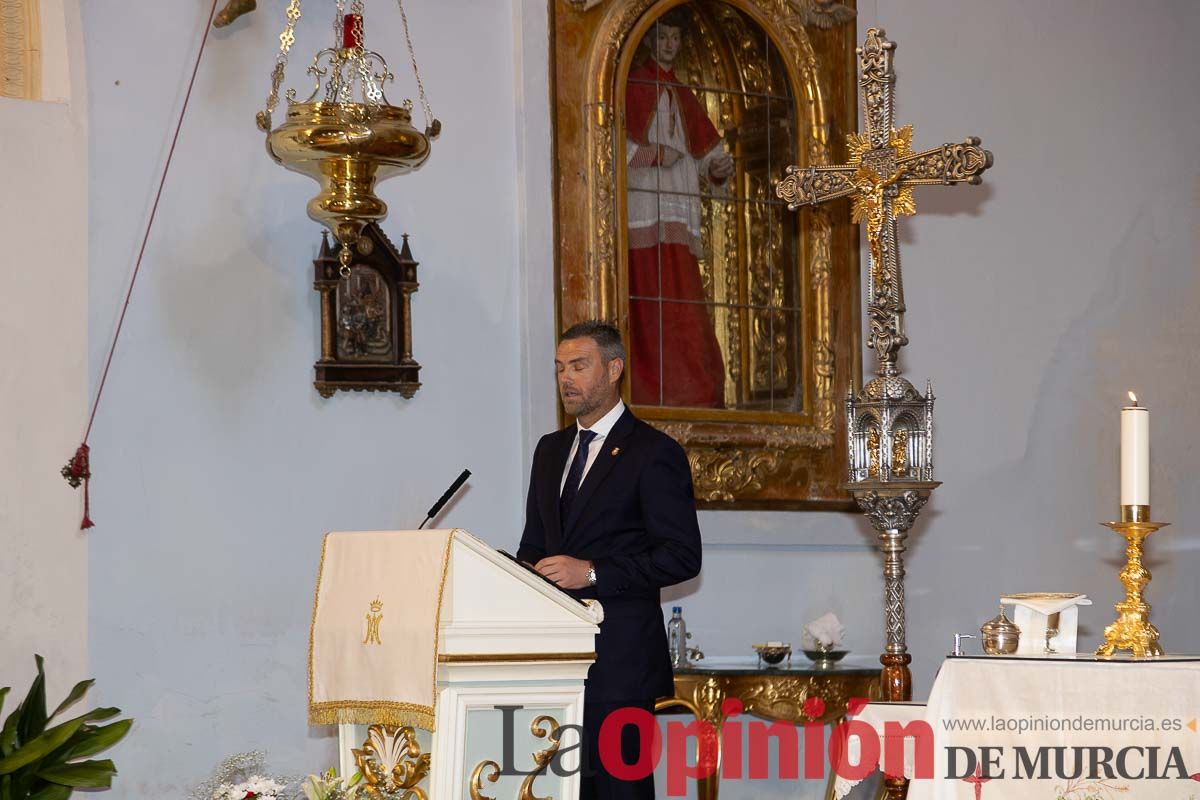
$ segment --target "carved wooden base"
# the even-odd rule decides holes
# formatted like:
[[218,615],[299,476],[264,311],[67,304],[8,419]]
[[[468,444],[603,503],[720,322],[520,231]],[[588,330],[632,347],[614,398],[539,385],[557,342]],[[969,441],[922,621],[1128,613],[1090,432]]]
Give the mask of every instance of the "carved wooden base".
[[884,666],[880,680],[880,695],[882,700],[889,702],[905,702],[912,700],[912,683],[911,672],[908,666],[913,659],[909,653],[896,654],[886,653],[880,657],[880,661]]
[[[886,653],[879,658],[884,667],[880,680],[880,692],[882,700],[892,702],[910,701],[912,697],[912,679],[909,665],[913,659],[909,653],[896,654]],[[907,796],[908,782],[905,778],[884,778],[885,797],[889,800],[902,800]]]
[[337,391],[386,391],[397,392],[407,399],[411,399],[422,384],[418,379],[420,366],[416,364],[399,366],[378,364],[368,365],[325,364],[319,361],[314,366],[316,377],[314,385],[323,398],[330,398]]

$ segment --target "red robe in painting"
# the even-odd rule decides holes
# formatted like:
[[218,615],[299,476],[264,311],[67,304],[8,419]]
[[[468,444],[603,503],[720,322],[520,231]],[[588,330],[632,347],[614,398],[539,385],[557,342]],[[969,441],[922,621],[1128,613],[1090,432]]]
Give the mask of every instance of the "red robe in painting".
[[[710,156],[721,153],[720,136],[695,94],[651,58],[630,72],[626,92],[626,115],[628,162],[630,337],[631,397],[635,404],[721,408],[724,404],[724,367],[701,279],[697,257],[703,253],[700,247],[700,173],[708,169]],[[671,168],[659,164],[659,145],[670,147],[684,154]]]

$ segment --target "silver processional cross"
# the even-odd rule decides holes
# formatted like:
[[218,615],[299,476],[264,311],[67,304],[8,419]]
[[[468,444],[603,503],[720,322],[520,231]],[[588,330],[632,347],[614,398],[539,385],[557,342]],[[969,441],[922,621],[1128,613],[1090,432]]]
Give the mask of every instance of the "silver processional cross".
[[[976,137],[914,154],[912,147],[912,126],[894,128],[894,43],[886,39],[884,31],[872,28],[858,51],[865,131],[848,136],[850,164],[832,166],[788,167],[775,192],[793,209],[850,196],[853,221],[865,223],[870,256],[868,287],[869,344],[878,358],[878,376],[847,398],[848,489],[878,534],[884,558],[885,618],[886,647],[882,655],[881,695],[883,700],[911,700],[911,659],[905,640],[904,565],[907,533],[938,482],[933,479],[932,444],[934,399],[930,387],[923,397],[898,371],[897,354],[907,343],[903,322],[905,308],[896,230],[896,217],[915,214],[914,185],[980,183],[982,173],[992,166],[993,158]],[[887,798],[903,798],[907,787],[904,778],[886,778]]]

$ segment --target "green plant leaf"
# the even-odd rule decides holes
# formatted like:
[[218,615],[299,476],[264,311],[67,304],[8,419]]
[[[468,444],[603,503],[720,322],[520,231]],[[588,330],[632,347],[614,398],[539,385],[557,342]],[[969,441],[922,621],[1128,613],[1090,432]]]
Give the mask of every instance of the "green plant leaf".
[[0,760],[0,775],[7,775],[22,767],[42,758],[68,741],[82,726],[87,719],[81,717],[51,728],[41,735],[24,744],[9,755]]
[[121,709],[114,707],[102,707],[93,709],[83,714],[68,721],[80,720],[89,721],[102,721],[120,715]]
[[[21,714],[20,706],[9,714],[2,729],[0,729],[0,757],[6,757],[15,749],[16,743],[17,727]],[[6,800],[1,795],[0,800]]]
[[[105,707],[92,710],[46,730],[42,736],[29,743],[24,744],[9,757],[0,760],[0,774],[5,774],[5,765],[9,759],[21,759],[21,766],[31,763],[27,752],[32,745],[37,744],[38,748],[32,760],[40,759],[67,745],[83,730],[96,731],[97,727],[85,724],[91,722],[104,720],[120,714],[120,709],[112,707]],[[48,746],[49,750],[44,749]]]
[[17,741],[22,743],[27,742],[42,734],[48,718],[46,711],[44,661],[40,655],[35,655],[35,661],[37,665],[37,674],[25,699],[20,706],[21,716],[17,725]]
[[37,772],[38,777],[51,782],[77,788],[111,788],[112,778],[117,772],[112,760],[95,760],[46,768]]
[[66,800],[72,793],[73,789],[69,786],[51,783],[29,795],[28,800]]
[[49,718],[52,719],[64,710],[82,698],[94,683],[94,678],[78,682],[68,695]]
[[128,732],[134,720],[122,720],[103,726],[95,726],[85,725],[66,743],[62,749],[54,752],[51,758],[56,762],[66,762],[75,759],[94,755],[105,750],[119,742]]
[[0,689],[0,711],[2,711],[4,702],[6,697],[9,692],[11,687],[4,687]]

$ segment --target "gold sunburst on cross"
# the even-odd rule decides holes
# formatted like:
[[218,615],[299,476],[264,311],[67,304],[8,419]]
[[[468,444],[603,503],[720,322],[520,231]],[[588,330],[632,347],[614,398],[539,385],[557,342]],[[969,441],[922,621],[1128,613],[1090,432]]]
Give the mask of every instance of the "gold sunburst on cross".
[[919,185],[980,184],[982,173],[992,166],[993,158],[976,137],[914,154],[912,147],[913,126],[893,127],[895,73],[891,65],[895,44],[887,39],[883,30],[872,28],[858,51],[861,73],[860,84],[864,108],[864,131],[847,136],[850,164],[827,166],[789,166],[775,191],[793,210],[805,205],[817,205],[842,197],[852,197],[852,220],[865,223],[871,262],[868,285],[869,344],[879,359],[881,376],[897,375],[896,354],[908,342],[903,331],[904,301],[895,226],[896,217],[916,214],[913,187]]

